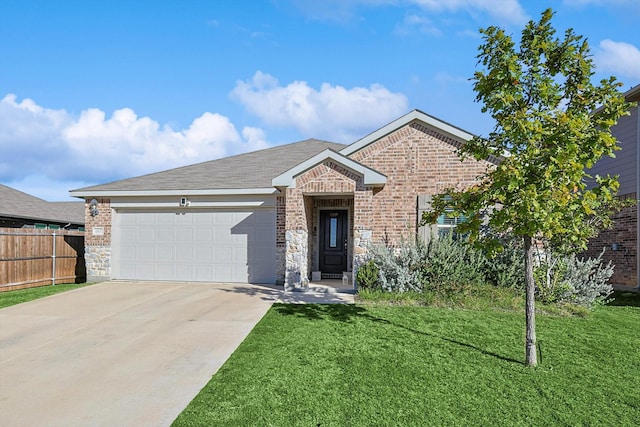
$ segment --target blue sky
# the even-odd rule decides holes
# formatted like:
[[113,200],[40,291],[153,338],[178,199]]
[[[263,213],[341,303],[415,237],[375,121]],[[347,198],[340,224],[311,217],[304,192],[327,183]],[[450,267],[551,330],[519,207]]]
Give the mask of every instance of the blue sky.
[[493,128],[490,118],[481,113],[469,80],[476,68],[477,48],[481,41],[478,29],[498,24],[517,39],[524,24],[550,6],[557,12],[552,23],[559,33],[570,27],[589,40],[597,70],[595,80],[615,74],[627,90],[640,82],[640,0],[560,0],[556,1],[494,0],[383,0],[145,1],[5,0],[0,3],[0,182],[49,201],[68,200],[69,190],[310,138],[351,143],[416,108],[475,134],[486,134]]

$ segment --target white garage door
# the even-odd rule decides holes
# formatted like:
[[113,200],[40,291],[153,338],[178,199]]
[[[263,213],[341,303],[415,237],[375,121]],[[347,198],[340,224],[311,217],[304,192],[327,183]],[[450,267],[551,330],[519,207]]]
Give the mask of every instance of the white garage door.
[[203,211],[189,210],[181,212],[141,211],[120,211],[114,214],[113,253],[112,277],[119,279],[197,281],[256,283],[275,283],[275,209],[256,209],[252,210],[217,210]]

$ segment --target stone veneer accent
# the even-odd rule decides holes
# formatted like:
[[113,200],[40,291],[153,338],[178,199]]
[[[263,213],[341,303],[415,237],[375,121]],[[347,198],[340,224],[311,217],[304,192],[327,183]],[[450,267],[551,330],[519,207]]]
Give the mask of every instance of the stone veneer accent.
[[[360,266],[368,261],[369,248],[370,248],[372,236],[372,230],[359,229],[354,232],[353,249],[353,271],[356,273]],[[354,275],[354,281],[355,279],[355,273]]]
[[94,282],[108,280],[111,274],[111,246],[85,246],[85,262],[87,274],[87,282]]
[[[589,241],[587,250],[582,255],[588,257],[596,257],[600,255],[604,248],[604,253],[601,258],[605,264],[611,261],[614,266],[614,273],[610,280],[610,284],[634,287],[639,286],[638,280],[637,247],[638,242],[637,213],[637,204],[625,208],[613,216],[614,223],[612,227],[599,233],[599,235]],[[621,197],[626,198],[638,199],[636,193],[632,193]],[[617,250],[613,250],[612,246],[615,242],[618,246]]]
[[308,265],[308,261],[307,256],[308,252],[308,234],[306,230],[288,230],[286,233],[286,255],[285,290],[292,290],[300,286],[303,278],[307,277]]
[[[111,271],[111,231],[112,213],[110,203],[110,199],[98,199],[98,208],[99,214],[93,218],[90,213],[90,203],[91,199],[86,199],[85,204],[85,261],[88,281],[98,281],[110,279]],[[94,235],[94,227],[99,227],[103,228],[103,235]]]

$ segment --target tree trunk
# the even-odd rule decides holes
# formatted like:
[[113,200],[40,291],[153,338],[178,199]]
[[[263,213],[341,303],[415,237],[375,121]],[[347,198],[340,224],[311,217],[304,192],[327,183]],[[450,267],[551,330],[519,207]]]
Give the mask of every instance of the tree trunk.
[[537,366],[536,340],[535,325],[535,287],[533,271],[533,240],[531,236],[524,236],[525,256],[525,273],[526,295],[526,305],[525,309],[526,323],[526,343],[525,347],[526,363],[529,366]]

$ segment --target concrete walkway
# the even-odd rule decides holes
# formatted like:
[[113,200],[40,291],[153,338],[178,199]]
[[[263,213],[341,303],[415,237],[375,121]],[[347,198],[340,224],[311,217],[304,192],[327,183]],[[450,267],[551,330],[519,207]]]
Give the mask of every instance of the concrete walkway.
[[86,287],[0,310],[0,426],[168,426],[186,406],[234,351],[274,302],[295,303],[353,303],[353,295],[304,293],[283,293],[282,288],[260,286],[193,283],[163,283],[111,281]]

